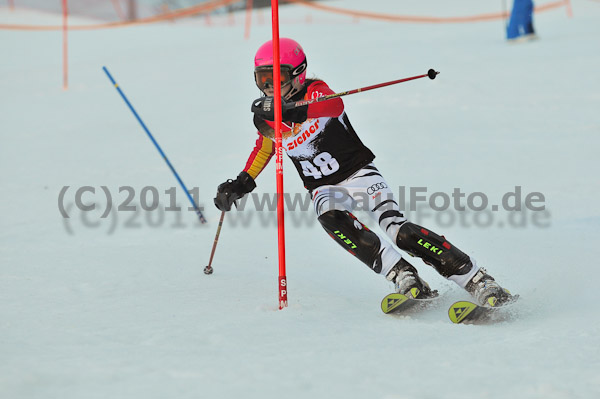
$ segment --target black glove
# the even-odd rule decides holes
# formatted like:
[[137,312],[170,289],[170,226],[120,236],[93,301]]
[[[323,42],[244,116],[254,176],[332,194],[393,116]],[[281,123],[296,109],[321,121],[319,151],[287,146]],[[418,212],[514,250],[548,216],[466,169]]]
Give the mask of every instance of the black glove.
[[241,172],[235,180],[230,179],[218,186],[216,197],[214,199],[214,203],[217,208],[222,211],[230,211],[234,202],[253,190],[256,186],[254,179],[246,172]]
[[[298,107],[294,107],[295,102],[289,102],[283,99],[282,100],[282,120],[297,123],[305,122],[307,118],[308,105]],[[259,98],[253,101],[251,111],[256,115],[266,120],[273,121],[275,120],[274,113],[274,97],[269,96]]]

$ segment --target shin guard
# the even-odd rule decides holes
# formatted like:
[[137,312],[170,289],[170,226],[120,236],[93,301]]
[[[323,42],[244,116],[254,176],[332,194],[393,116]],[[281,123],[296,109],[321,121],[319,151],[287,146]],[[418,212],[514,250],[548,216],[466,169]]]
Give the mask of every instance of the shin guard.
[[382,247],[381,242],[378,236],[359,221],[349,211],[330,210],[318,217],[318,220],[329,235],[345,249],[372,269],[377,273],[380,273],[382,269]]
[[459,249],[452,245],[442,236],[410,222],[405,222],[399,229],[395,244],[401,249],[414,256],[420,257],[426,263],[434,267],[438,273],[447,278],[451,276],[468,274],[472,267],[469,256],[464,253]]

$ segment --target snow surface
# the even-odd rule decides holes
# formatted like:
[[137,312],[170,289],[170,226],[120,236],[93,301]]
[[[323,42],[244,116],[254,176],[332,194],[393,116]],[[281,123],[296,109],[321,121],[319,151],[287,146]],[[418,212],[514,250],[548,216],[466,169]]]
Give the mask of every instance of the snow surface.
[[[308,54],[309,70],[340,91],[423,73],[432,67],[442,72],[434,82],[424,79],[344,98],[348,115],[362,139],[377,155],[376,163],[390,184],[450,193],[457,186],[465,193],[485,192],[493,203],[516,186],[545,195],[543,222],[534,226],[531,211],[524,227],[509,227],[506,212],[498,211],[489,227],[444,222],[431,212],[419,221],[448,238],[479,261],[504,285],[522,296],[518,310],[511,320],[491,326],[454,326],[447,318],[447,306],[467,295],[420,262],[414,261],[430,284],[442,292],[440,307],[404,317],[385,316],[379,309],[380,299],[391,290],[390,284],[337,247],[316,222],[311,211],[287,213],[287,270],[290,305],[277,311],[277,246],[273,212],[233,212],[227,215],[214,260],[215,274],[204,276],[220,214],[210,203],[218,184],[240,172],[256,138],[248,108],[258,94],[251,77],[255,49],[270,36],[270,26],[255,19],[250,40],[244,40],[243,14],[237,15],[235,26],[216,16],[209,26],[203,18],[120,29],[70,32],[69,90],[62,91],[62,34],[58,31],[0,31],[0,188],[0,398],[22,398],[596,398],[600,392],[597,236],[600,225],[598,166],[600,135],[600,3],[588,0],[572,0],[573,18],[560,8],[535,15],[535,25],[541,40],[517,45],[505,43],[502,21],[461,24],[398,24],[345,17],[295,5],[281,8],[281,35],[299,39]],[[189,205],[175,179],[101,69],[106,64],[190,189],[196,186],[209,223],[199,227],[193,212],[114,212],[101,220],[106,201],[100,186],[107,186],[117,206],[127,197],[118,187],[132,186],[138,210],[143,187],[156,186],[162,209],[170,203],[164,191],[176,186],[178,204]],[[447,16],[500,12],[501,3],[463,0],[449,2],[381,0],[376,2],[330,1],[329,5],[397,14]],[[60,24],[60,16],[0,7],[1,23]],[[98,210],[84,214],[73,204],[77,187],[94,186],[97,194],[85,193],[84,203],[98,203]],[[290,161],[284,160],[286,189],[292,193],[305,193]],[[259,177],[257,194],[275,192],[273,164]],[[63,201],[72,218],[64,219],[58,210],[59,192],[70,185]]]

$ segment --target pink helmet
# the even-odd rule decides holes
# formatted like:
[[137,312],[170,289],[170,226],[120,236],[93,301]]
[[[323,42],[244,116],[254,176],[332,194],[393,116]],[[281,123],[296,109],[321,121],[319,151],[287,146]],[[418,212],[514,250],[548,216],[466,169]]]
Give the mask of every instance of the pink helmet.
[[[302,90],[305,84],[307,63],[305,54],[300,44],[293,40],[288,38],[280,38],[280,57],[282,86],[291,83],[292,89],[285,97],[290,98],[295,94]],[[260,73],[270,71],[272,75],[273,55],[273,48],[272,39],[262,45],[257,51],[255,57],[255,80],[258,86],[261,91],[265,88],[265,84],[272,84],[272,76],[268,79],[269,75]]]

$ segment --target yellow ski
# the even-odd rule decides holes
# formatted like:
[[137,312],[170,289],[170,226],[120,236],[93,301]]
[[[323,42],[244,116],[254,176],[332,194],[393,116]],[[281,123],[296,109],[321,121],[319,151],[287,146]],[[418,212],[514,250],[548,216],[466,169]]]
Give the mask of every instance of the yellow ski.
[[451,321],[456,324],[460,323],[470,314],[474,311],[480,307],[472,302],[466,301],[460,301],[453,304],[450,308],[448,313]]
[[[400,313],[404,311],[414,307],[416,305],[420,305],[427,304],[436,299],[437,297],[433,297],[421,299],[414,299],[398,293],[392,293],[384,297],[381,303],[381,308],[383,312],[387,314],[392,313]],[[417,288],[414,288],[415,292],[411,293],[416,297],[419,293]]]
[[400,308],[405,302],[409,301],[409,298],[402,294],[397,293],[393,293],[388,295],[384,297],[381,303],[381,308],[384,313],[390,313],[396,309]]
[[499,322],[509,318],[511,315],[503,312],[498,313],[500,309],[505,309],[512,306],[520,296],[514,295],[510,301],[499,306],[494,306],[496,303],[495,297],[484,306],[481,306],[469,301],[462,301],[456,302],[449,308],[448,313],[450,320],[456,324],[479,324]]

